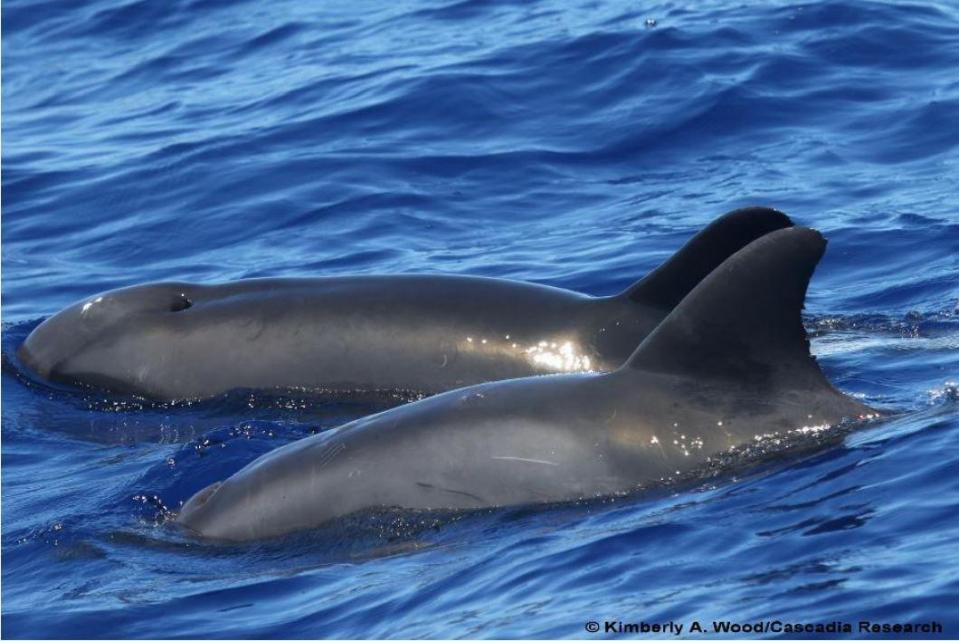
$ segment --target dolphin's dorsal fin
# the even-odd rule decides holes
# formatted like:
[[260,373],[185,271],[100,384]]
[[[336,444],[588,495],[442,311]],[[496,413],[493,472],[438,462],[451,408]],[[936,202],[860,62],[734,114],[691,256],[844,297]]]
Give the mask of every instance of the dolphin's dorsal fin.
[[808,341],[801,318],[808,282],[825,249],[826,241],[819,232],[802,226],[774,231],[754,241],[728,258],[691,291],[688,295],[639,346],[624,367],[714,379],[745,385],[787,381],[790,386],[800,388],[830,386],[809,351]]
[[718,218],[688,241],[681,249],[655,270],[623,292],[620,296],[636,302],[668,310],[674,307],[704,278],[730,256],[756,239],[775,230],[792,226],[792,221],[783,213],[776,210],[762,207],[747,207],[730,212]]

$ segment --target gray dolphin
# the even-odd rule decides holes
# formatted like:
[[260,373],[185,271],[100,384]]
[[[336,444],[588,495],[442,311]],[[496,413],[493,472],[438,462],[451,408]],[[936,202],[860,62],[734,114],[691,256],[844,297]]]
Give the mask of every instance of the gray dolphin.
[[71,384],[84,384],[161,400],[210,397],[236,388],[378,392],[400,390],[429,394],[477,383],[546,373],[610,370],[622,365],[639,343],[696,284],[727,257],[759,236],[792,225],[787,215],[759,207],[734,211],[714,221],[656,270],[618,296],[594,297],[548,286],[490,278],[430,275],[361,276],[306,279],[254,279],[218,285],[159,283],[114,290],[80,302],[52,316],[33,330],[17,353],[23,365],[41,378]]
[[826,241],[812,229],[797,227],[772,232],[737,252],[698,284],[637,349],[622,367],[610,373],[571,374],[500,381],[456,390],[374,415],[276,449],[257,459],[226,480],[198,492],[183,506],[177,521],[202,536],[235,541],[283,535],[367,508],[465,509],[561,501],[624,493],[704,464],[707,457],[748,442],[761,434],[835,425],[843,419],[871,416],[874,411],[833,388],[811,356],[800,315],[808,282],[824,250]]

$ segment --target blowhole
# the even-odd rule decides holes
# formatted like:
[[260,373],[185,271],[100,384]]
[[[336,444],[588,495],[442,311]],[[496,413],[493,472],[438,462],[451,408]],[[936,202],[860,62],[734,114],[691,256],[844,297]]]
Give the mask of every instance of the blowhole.
[[182,293],[179,297],[174,299],[171,305],[170,310],[172,312],[177,312],[185,310],[189,308],[193,305],[192,301],[183,294]]

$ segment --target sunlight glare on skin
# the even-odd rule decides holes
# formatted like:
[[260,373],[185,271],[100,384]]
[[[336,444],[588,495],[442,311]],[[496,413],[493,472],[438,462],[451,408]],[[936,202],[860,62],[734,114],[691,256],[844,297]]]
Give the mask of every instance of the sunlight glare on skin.
[[506,341],[505,346],[494,340],[470,335],[465,337],[464,350],[481,350],[488,349],[500,352],[504,350],[523,354],[530,363],[541,368],[547,369],[557,372],[593,372],[592,361],[588,355],[581,353],[576,344],[570,340],[555,341],[541,340],[534,344],[527,347],[515,342],[510,341],[511,335],[507,333],[504,337]]
[[103,296],[100,296],[95,299],[87,302],[82,306],[81,310],[81,314],[85,314],[95,303],[99,303],[103,301]]
[[586,355],[578,353],[571,341],[566,341],[559,345],[555,342],[539,341],[537,344],[526,349],[529,359],[535,364],[559,371],[568,372],[579,371],[586,372],[591,371],[590,358]]

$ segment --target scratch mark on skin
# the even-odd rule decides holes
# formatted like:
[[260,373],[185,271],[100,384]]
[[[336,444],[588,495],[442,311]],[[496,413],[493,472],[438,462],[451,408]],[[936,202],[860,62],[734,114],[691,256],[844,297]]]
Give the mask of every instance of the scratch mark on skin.
[[557,466],[560,464],[555,462],[543,460],[509,456],[495,456],[491,459],[498,460],[504,460],[524,462]]
[[331,463],[335,457],[347,448],[343,443],[335,443],[322,451],[317,458],[317,468],[321,468]]
[[434,486],[434,485],[422,482],[417,482],[418,486],[428,489],[433,489],[468,497],[478,502],[485,504],[485,500],[478,496],[467,492]]

